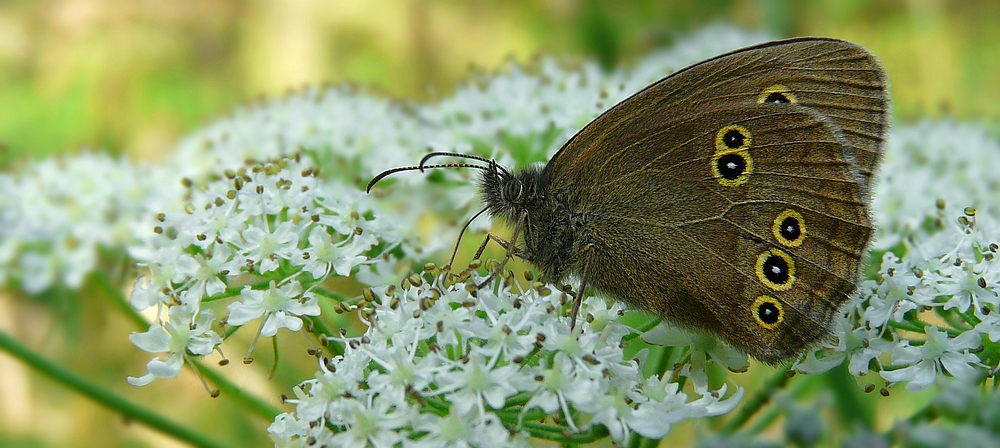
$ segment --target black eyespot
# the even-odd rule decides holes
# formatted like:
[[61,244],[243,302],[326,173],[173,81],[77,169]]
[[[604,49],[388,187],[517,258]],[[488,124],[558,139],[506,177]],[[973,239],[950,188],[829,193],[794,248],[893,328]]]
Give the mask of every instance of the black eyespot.
[[774,329],[783,321],[783,306],[773,297],[765,295],[758,296],[751,309],[754,319],[762,326],[767,329]]
[[763,90],[758,97],[757,103],[777,103],[781,104],[792,103],[796,103],[797,99],[793,93],[786,87],[780,84],[775,84]]
[[732,149],[736,149],[742,147],[744,143],[745,137],[740,131],[736,129],[732,129],[725,133],[723,137],[723,142],[728,148]]
[[783,285],[789,281],[790,277],[788,264],[785,258],[777,255],[772,254],[764,260],[762,268],[762,274],[771,282],[778,285]]
[[762,301],[758,306],[756,312],[760,321],[766,325],[773,325],[777,323],[781,320],[781,312],[774,302],[767,301]]
[[749,151],[752,145],[752,136],[749,130],[742,126],[733,124],[726,126],[718,130],[715,136],[715,153],[711,159],[710,165],[713,177],[717,179],[720,185],[727,187],[738,187],[747,181],[753,170],[753,161]]
[[766,103],[791,103],[791,100],[784,93],[778,92],[772,92],[768,94],[764,101]]
[[788,247],[797,247],[802,244],[805,238],[807,231],[806,223],[802,215],[798,212],[792,209],[786,209],[777,215],[773,221],[772,232],[777,242],[782,245]]
[[730,153],[720,156],[716,162],[718,173],[725,179],[730,180],[734,180],[738,178],[746,171],[747,165],[747,161],[741,153]]
[[799,221],[794,217],[788,216],[781,222],[780,233],[786,240],[793,241],[797,240],[801,235],[801,230]]

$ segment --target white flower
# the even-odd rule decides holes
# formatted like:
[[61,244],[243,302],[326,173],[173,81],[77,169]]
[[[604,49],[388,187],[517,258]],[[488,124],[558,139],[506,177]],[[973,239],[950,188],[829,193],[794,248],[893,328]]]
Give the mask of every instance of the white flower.
[[944,305],[945,309],[957,308],[959,312],[966,312],[970,306],[974,306],[978,309],[986,305],[992,305],[995,309],[998,304],[998,293],[986,287],[990,284],[996,285],[999,279],[995,268],[993,272],[988,271],[991,263],[984,260],[976,263],[973,253],[971,259],[963,259],[962,263],[957,266],[953,263],[943,267],[935,285],[940,295],[951,297]]
[[[296,158],[270,161],[226,172],[219,178],[200,185],[190,181],[183,210],[170,210],[157,214],[152,237],[141,246],[134,246],[131,252],[147,270],[138,277],[131,299],[132,307],[141,310],[156,305],[159,312],[179,304],[199,309],[203,300],[220,301],[237,299],[228,304],[227,324],[241,326],[254,319],[263,318],[256,336],[273,337],[281,327],[297,331],[303,327],[302,316],[320,315],[317,294],[319,283],[334,274],[347,275],[357,265],[369,262],[369,257],[379,255],[372,249],[380,243],[377,232],[357,232],[359,228],[379,229],[391,234],[368,207],[349,201],[325,200],[331,196],[359,197],[335,185],[318,182],[313,169]],[[354,226],[344,235],[320,223],[326,214],[350,214],[352,210]],[[235,284],[246,285],[237,294]],[[248,358],[256,343],[256,337],[247,354]],[[301,276],[308,271],[315,276]]]
[[474,355],[464,362],[452,363],[453,368],[439,375],[439,393],[443,393],[459,414],[465,414],[474,411],[481,415],[485,415],[485,406],[495,409],[501,409],[504,405],[507,398],[515,394],[518,390],[508,381],[517,375],[516,366],[510,365],[496,367],[486,364],[486,360],[480,355]]
[[[869,306],[864,312],[864,318],[871,327],[880,327],[886,324],[889,320],[902,321],[905,314],[924,305],[932,305],[930,300],[918,300],[924,296],[914,294],[913,289],[921,283],[921,278],[914,274],[912,267],[891,252],[886,252],[883,256],[879,279],[877,287],[869,298]],[[870,290],[864,286],[862,290]]]
[[881,372],[881,376],[888,381],[895,383],[908,381],[907,390],[914,392],[925,389],[933,383],[942,368],[956,378],[966,381],[974,381],[980,378],[982,365],[977,357],[967,350],[978,348],[981,342],[980,334],[974,331],[966,332],[954,338],[949,338],[946,332],[940,330],[935,326],[926,327],[927,338],[923,346],[911,346],[906,340],[892,353],[892,363],[907,366],[896,370]]
[[987,335],[991,342],[996,342],[1000,341],[1000,313],[990,310],[989,314],[983,313],[982,309],[975,309],[975,316],[981,321],[974,327],[974,331]]
[[237,243],[241,258],[253,261],[259,266],[260,273],[266,273],[277,269],[280,260],[292,258],[297,249],[300,229],[291,222],[285,221],[277,225],[272,232],[268,227],[250,226],[242,232],[243,241]]
[[479,417],[474,413],[463,413],[453,406],[447,415],[440,417],[430,414],[420,414],[413,424],[415,430],[427,433],[417,440],[407,440],[405,446],[424,448],[451,447],[471,448],[476,447],[530,447],[527,441],[522,438],[511,439],[510,434],[494,415],[489,415],[484,418]]
[[87,275],[99,268],[99,251],[124,252],[125,247],[146,238],[153,225],[149,207],[177,194],[179,184],[161,169],[102,154],[85,152],[79,155],[54,157],[19,167],[15,176],[0,175],[0,279],[9,277],[18,278],[26,292],[35,294],[57,284],[76,290],[82,286]]
[[690,377],[698,387],[707,387],[708,381],[706,368],[709,362],[714,362],[732,372],[745,372],[749,367],[749,361],[746,355],[723,343],[716,337],[696,332],[681,329],[663,322],[640,336],[647,343],[672,347],[680,347],[687,348],[690,362],[685,364],[681,373]]
[[330,437],[330,443],[334,446],[357,447],[371,446],[377,448],[392,448],[403,440],[399,430],[404,427],[410,425],[415,415],[415,411],[403,403],[393,404],[384,400],[371,400],[370,404],[365,405],[353,400],[354,405],[343,424],[348,428]]
[[[358,387],[364,383],[364,372],[371,359],[351,347],[346,347],[348,354],[335,357],[329,364],[321,361],[314,378],[302,382],[292,391],[297,398],[286,401],[296,405],[297,418],[312,421],[328,418],[334,421],[343,421],[345,413],[350,412],[352,404],[342,398],[347,397],[364,397],[366,393]],[[336,371],[330,370],[329,366],[337,366]]]
[[318,226],[312,228],[308,236],[309,247],[303,252],[309,256],[296,257],[290,258],[293,264],[300,265],[316,279],[323,279],[332,272],[342,276],[348,276],[354,267],[367,262],[367,257],[363,254],[378,242],[375,237],[369,234],[357,235],[350,233],[348,238],[336,243],[325,227]]
[[[868,374],[870,361],[893,351],[897,346],[896,342],[884,339],[880,333],[880,329],[858,324],[857,320],[847,319],[841,319],[837,332],[837,346],[827,347],[823,350],[809,352],[804,360],[795,364],[795,369],[800,372],[808,374],[818,374],[823,373],[841,364],[845,359],[850,358],[848,369],[851,374],[857,376],[862,376]],[[822,357],[816,356],[820,353],[826,354]]]
[[174,306],[168,310],[169,320],[160,325],[154,323],[146,333],[132,333],[128,339],[137,347],[149,353],[168,353],[165,357],[152,359],[147,365],[148,373],[140,377],[128,377],[128,382],[136,387],[148,384],[156,378],[172,378],[178,374],[188,354],[197,355],[208,355],[223,342],[221,338],[211,327],[215,321],[215,316],[212,310],[202,310],[195,320],[192,308],[185,306]]
[[270,283],[267,290],[256,290],[247,284],[240,292],[241,301],[229,304],[230,315],[227,319],[227,324],[239,326],[259,317],[264,317],[264,321],[261,326],[260,334],[266,337],[274,336],[279,328],[287,328],[293,331],[298,331],[302,326],[301,316],[308,315],[312,316],[319,315],[320,311],[316,298],[310,293],[303,294],[300,283],[296,279],[292,279],[279,287],[273,279]]
[[[512,439],[509,430],[520,427],[518,421],[540,409],[544,414],[559,413],[567,431],[579,431],[596,424],[606,426],[615,440],[626,441],[631,437],[634,411],[652,399],[666,402],[666,393],[640,387],[644,380],[634,359],[626,359],[621,338],[628,333],[618,320],[617,305],[609,308],[601,299],[587,299],[583,308],[588,316],[571,334],[561,295],[541,287],[518,294],[495,286],[469,292],[478,279],[452,284],[439,275],[430,284],[411,276],[406,290],[395,287],[374,288],[375,298],[361,314],[372,317],[364,337],[334,339],[347,345],[343,355],[330,358],[313,380],[307,380],[294,390],[297,417],[325,421],[327,425],[347,429],[360,402],[399,408],[409,406],[417,413],[412,427],[396,429],[406,446],[503,446],[523,444],[526,439],[518,432]],[[719,405],[721,394],[698,389],[704,397],[688,404],[687,395],[673,388],[671,413],[677,419],[728,412],[737,399]],[[446,417],[431,411],[449,408]]]
[[314,440],[321,445],[326,445],[325,440],[329,437],[324,434],[322,426],[318,425],[311,425],[308,420],[298,418],[294,415],[290,414],[281,414],[276,417],[274,422],[267,429],[268,435],[274,443],[275,448],[303,448],[305,440]]
[[376,370],[370,373],[366,382],[373,392],[379,394],[382,400],[400,404],[405,402],[406,391],[410,390],[426,393],[429,386],[441,369],[439,360],[434,356],[416,358],[416,344],[410,345],[412,352],[400,345],[385,347],[370,346],[365,349],[370,350],[374,348],[380,349],[377,353],[371,350],[367,355],[385,371]]
[[644,437],[651,439],[661,439],[668,433],[672,425],[685,419],[726,414],[736,407],[742,400],[744,390],[740,388],[728,399],[722,400],[727,389],[725,385],[718,391],[710,391],[700,388],[696,388],[697,392],[702,395],[702,399],[692,402],[687,402],[687,396],[679,391],[676,383],[663,381],[658,377],[647,378],[642,389],[644,395],[648,397],[648,401],[639,404],[629,423],[631,428]]

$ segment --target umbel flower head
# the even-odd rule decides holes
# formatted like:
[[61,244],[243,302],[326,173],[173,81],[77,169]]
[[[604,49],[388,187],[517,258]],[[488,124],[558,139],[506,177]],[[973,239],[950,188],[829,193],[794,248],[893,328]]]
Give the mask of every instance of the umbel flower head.
[[146,352],[168,352],[166,360],[153,359],[145,376],[128,379],[134,385],[146,385],[156,377],[175,377],[186,355],[208,355],[222,343],[220,323],[210,305],[228,303],[225,325],[238,327],[259,320],[256,336],[272,337],[282,328],[298,332],[303,326],[303,317],[320,315],[318,286],[330,276],[346,276],[373,262],[391,243],[391,233],[370,211],[359,207],[363,202],[348,200],[349,190],[340,191],[317,180],[315,170],[297,158],[260,163],[230,172],[202,188],[191,185],[183,210],[158,214],[152,244],[132,251],[148,271],[137,279],[130,303],[139,311],[155,305],[159,317],[147,332],[132,334],[131,341]]
[[[634,434],[656,439],[666,435],[672,424],[685,419],[724,414],[741,401],[742,388],[729,395],[725,384],[718,390],[696,387],[699,398],[692,401],[669,371],[663,375],[642,376],[642,361],[626,356],[626,337],[633,331],[617,321],[622,314],[619,304],[608,307],[600,297],[584,300],[580,322],[572,332],[565,312],[569,296],[536,281],[523,291],[508,276],[483,289],[475,288],[477,277],[468,269],[457,274],[430,267],[427,274],[411,276],[402,286],[373,288],[355,308],[368,327],[362,336],[329,338],[344,347],[343,354],[321,359],[316,377],[300,384],[286,402],[295,405],[295,412],[280,415],[268,431],[279,446],[304,437],[331,446],[390,446],[403,441],[416,446],[528,446],[528,436],[562,440],[567,427],[578,441],[597,440],[606,430],[612,439],[627,443]],[[561,425],[540,423],[548,418],[565,423]]]

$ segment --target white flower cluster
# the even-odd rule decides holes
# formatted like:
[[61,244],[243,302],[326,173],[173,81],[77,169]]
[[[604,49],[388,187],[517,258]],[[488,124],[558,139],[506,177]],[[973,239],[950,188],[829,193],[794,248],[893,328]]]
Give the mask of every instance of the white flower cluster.
[[144,333],[134,333],[129,339],[143,351],[168,354],[150,361],[146,375],[128,380],[135,385],[144,385],[159,377],[176,377],[187,355],[205,355],[217,350],[223,339],[216,331],[215,311],[203,307],[212,302],[231,299],[225,324],[236,327],[260,318],[259,336],[272,337],[281,327],[296,331],[303,327],[302,316],[317,316],[320,312],[316,288],[331,275],[347,276],[379,255],[379,246],[391,245],[391,231],[372,212],[354,190],[321,183],[312,168],[296,159],[282,159],[227,172],[224,178],[208,183],[204,188],[190,187],[188,201],[183,210],[158,214],[159,224],[153,230],[158,236],[147,246],[135,248],[133,256],[149,270],[137,279],[130,304],[139,311],[154,305],[167,312]]
[[1000,217],[1000,179],[993,161],[1000,153],[1000,142],[979,126],[951,121],[932,121],[926,120],[912,125],[892,127],[886,144],[885,159],[879,171],[872,208],[878,231],[873,247],[884,250],[897,245],[908,235],[926,231],[922,227],[930,221],[941,218],[937,204],[943,203],[954,208],[974,207],[980,215]]
[[74,289],[79,288],[88,274],[98,267],[101,249],[122,253],[127,246],[138,242],[153,224],[146,212],[150,199],[179,191],[180,183],[167,181],[164,172],[151,166],[134,165],[126,160],[97,153],[84,153],[79,155],[52,158],[27,165],[14,175],[0,174],[0,282],[15,281],[29,294],[35,294],[57,284]]
[[[621,306],[607,307],[600,298],[585,299],[576,331],[572,331],[565,313],[568,296],[536,282],[529,291],[517,291],[496,285],[477,291],[467,270],[454,278],[450,272],[432,277],[429,283],[416,274],[402,287],[376,288],[357,309],[369,327],[361,337],[334,339],[345,346],[344,354],[322,359],[316,377],[300,384],[287,402],[295,405],[295,412],[280,415],[268,430],[276,446],[293,446],[297,440],[328,446],[529,446],[528,437],[584,442],[600,437],[585,430],[601,424],[613,439],[627,444],[633,432],[651,439],[663,438],[674,423],[687,419],[727,413],[742,399],[742,388],[726,399],[726,385],[717,391],[696,387],[700,398],[690,402],[675,378],[642,375],[642,360],[626,358],[624,338],[632,331],[618,322]],[[550,417],[565,425],[548,425],[540,421]]]

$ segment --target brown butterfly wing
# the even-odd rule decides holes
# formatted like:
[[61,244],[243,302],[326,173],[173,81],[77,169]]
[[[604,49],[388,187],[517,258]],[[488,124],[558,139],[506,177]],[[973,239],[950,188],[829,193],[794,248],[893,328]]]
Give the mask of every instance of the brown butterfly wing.
[[[797,354],[827,334],[832,320],[855,287],[861,258],[872,233],[867,207],[871,178],[880,157],[885,113],[858,113],[868,97],[871,108],[886,107],[883,76],[876,62],[868,55],[870,73],[853,80],[836,72],[837,62],[825,62],[816,55],[828,55],[843,64],[849,54],[868,54],[852,44],[826,40],[795,40],[738,51],[683,70],[619,104],[582,130],[547,166],[548,189],[580,216],[582,224],[575,247],[593,246],[593,258],[587,272],[588,282],[607,294],[681,324],[718,334],[730,343],[764,362],[777,362]],[[792,103],[761,101],[768,88],[793,98]],[[813,79],[845,82],[831,86]],[[842,90],[849,98],[836,97]]]
[[796,38],[765,43],[718,56],[683,69],[651,85],[607,111],[579,132],[555,155],[546,168],[553,182],[571,172],[575,178],[582,172],[601,177],[604,173],[594,169],[608,161],[635,155],[625,154],[629,142],[644,135],[652,128],[667,126],[691,126],[690,114],[730,106],[757,104],[771,89],[784,87],[790,99],[828,118],[849,144],[847,155],[856,161],[866,192],[871,190],[871,178],[880,163],[885,135],[888,129],[889,99],[885,74],[876,58],[862,47],[848,42],[824,38]]

